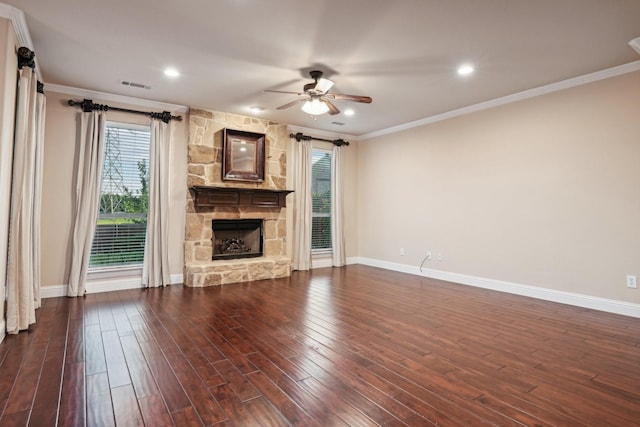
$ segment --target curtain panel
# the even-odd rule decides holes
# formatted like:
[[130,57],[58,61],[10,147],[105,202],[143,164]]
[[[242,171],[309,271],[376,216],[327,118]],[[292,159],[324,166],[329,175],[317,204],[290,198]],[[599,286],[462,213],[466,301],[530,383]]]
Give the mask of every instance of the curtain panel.
[[76,174],[74,209],[75,214],[74,218],[71,254],[71,263],[68,284],[68,297],[75,297],[84,295],[86,288],[87,276],[92,244],[99,212],[101,179],[104,162],[106,114],[100,111],[79,113],[79,135],[77,143]]
[[7,332],[13,335],[35,323],[35,311],[40,305],[40,220],[45,107],[46,102],[44,94],[37,93],[37,78],[33,68],[23,67],[19,72],[16,106],[16,120],[15,124],[13,168],[11,191],[11,203],[9,225],[9,241],[6,284],[7,290]]
[[301,141],[295,144],[294,149],[295,166],[294,171],[294,186],[295,196],[294,215],[295,219],[294,228],[293,254],[292,265],[294,270],[309,270],[311,265],[312,204],[311,191],[312,157],[312,143],[309,141]]
[[344,266],[346,262],[345,251],[344,226],[343,189],[344,188],[343,181],[343,162],[342,155],[343,147],[334,145],[332,155],[333,158],[331,170],[331,219],[332,223],[331,227],[332,249],[332,264],[335,268]]
[[148,218],[142,281],[143,285],[147,287],[158,287],[170,284],[169,260],[169,246],[168,242],[169,228],[170,153],[171,141],[170,122],[166,123],[153,118],[151,126],[150,164]]

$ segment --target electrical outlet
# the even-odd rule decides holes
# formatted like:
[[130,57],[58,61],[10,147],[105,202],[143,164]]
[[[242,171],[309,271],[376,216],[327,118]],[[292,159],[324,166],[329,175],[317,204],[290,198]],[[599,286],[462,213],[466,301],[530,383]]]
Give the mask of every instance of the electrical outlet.
[[430,251],[429,250],[426,254],[426,255],[425,259],[427,260],[431,260],[432,258],[432,252]]
[[636,276],[631,275],[627,275],[626,278],[626,286],[629,288],[637,288],[637,283]]
[[437,261],[443,261],[443,256],[442,252],[438,252],[437,257]]

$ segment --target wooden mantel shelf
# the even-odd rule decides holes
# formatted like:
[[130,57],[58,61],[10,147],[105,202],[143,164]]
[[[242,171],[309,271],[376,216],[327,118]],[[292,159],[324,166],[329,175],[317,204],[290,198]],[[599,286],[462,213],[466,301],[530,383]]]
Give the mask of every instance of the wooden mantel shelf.
[[286,197],[293,190],[280,190],[249,188],[218,187],[212,186],[193,186],[189,188],[194,192],[194,203],[196,207],[221,207],[244,206],[275,208],[281,208],[286,207]]

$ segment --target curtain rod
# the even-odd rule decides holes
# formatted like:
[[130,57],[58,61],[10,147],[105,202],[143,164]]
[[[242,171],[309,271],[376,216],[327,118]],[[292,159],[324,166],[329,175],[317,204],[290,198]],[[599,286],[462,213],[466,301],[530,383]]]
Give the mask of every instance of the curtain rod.
[[302,133],[299,132],[295,134],[292,133],[288,136],[291,138],[295,138],[297,142],[303,141],[315,140],[320,141],[329,142],[337,146],[341,146],[344,145],[349,146],[349,142],[342,139],[331,140],[313,137],[306,135]]
[[114,107],[104,104],[96,104],[90,99],[85,99],[81,101],[68,100],[68,106],[80,106],[84,112],[101,111],[110,111],[110,110],[128,113],[145,115],[155,119],[159,119],[166,123],[172,120],[182,121],[182,116],[172,116],[169,111],[157,112],[148,112],[136,110]]

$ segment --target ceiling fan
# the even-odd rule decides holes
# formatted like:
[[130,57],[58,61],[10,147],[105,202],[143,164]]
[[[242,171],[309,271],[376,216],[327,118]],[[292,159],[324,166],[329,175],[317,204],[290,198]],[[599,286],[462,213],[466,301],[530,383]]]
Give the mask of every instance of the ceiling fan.
[[328,112],[332,116],[340,113],[340,110],[330,101],[337,100],[342,100],[366,103],[372,103],[372,98],[367,96],[349,95],[328,93],[334,83],[333,81],[322,77],[324,72],[317,70],[310,71],[310,76],[314,82],[303,85],[303,92],[296,92],[272,90],[266,90],[264,92],[293,94],[305,97],[283,105],[276,109],[282,110],[304,102],[302,110],[307,113],[313,115],[320,115]]

